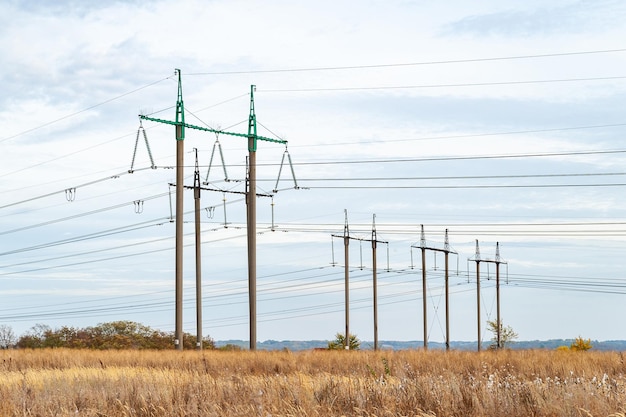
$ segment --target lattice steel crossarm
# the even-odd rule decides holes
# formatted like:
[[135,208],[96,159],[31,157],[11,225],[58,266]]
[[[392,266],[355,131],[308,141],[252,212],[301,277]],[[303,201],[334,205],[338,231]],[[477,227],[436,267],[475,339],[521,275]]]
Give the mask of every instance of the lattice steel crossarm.
[[[177,122],[169,120],[154,118],[147,116],[143,115],[139,115],[139,118],[143,120],[147,120],[166,124],[184,126],[182,127],[198,130],[216,133],[221,134],[242,137],[247,138],[250,136],[244,133],[240,133],[218,130],[206,127],[198,126],[186,123]],[[286,140],[270,138],[256,135],[256,139],[264,141],[269,142],[284,144],[288,143]]]

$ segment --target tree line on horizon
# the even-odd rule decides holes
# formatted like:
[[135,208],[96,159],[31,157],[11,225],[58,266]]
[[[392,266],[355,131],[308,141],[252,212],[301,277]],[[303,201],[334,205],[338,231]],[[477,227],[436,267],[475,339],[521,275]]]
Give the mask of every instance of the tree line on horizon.
[[[113,321],[83,328],[63,326],[55,329],[43,324],[37,324],[19,337],[15,336],[10,326],[0,324],[0,348],[4,349],[11,348],[33,349],[42,348],[65,348],[88,349],[147,349],[158,350],[173,349],[175,339],[174,332],[164,332],[133,321]],[[196,349],[196,336],[189,333],[183,333],[183,349]],[[215,349],[215,341],[208,336],[203,338],[202,343],[203,349]]]
[[[22,335],[17,337],[10,326],[0,323],[0,349],[18,348],[23,349],[58,348],[91,349],[95,350],[116,349],[138,349],[163,350],[174,349],[174,332],[166,332],[158,330],[134,321],[113,321],[83,328],[64,326],[54,329],[44,324],[36,324]],[[564,344],[565,340],[554,340],[553,346],[535,345],[529,346],[528,343],[519,343],[518,348],[526,349],[539,348],[549,348],[561,350],[585,351],[592,348],[591,340],[578,337],[570,341],[571,345]],[[203,338],[202,349],[237,350],[243,350],[242,346],[233,342],[218,347],[212,337],[208,336]],[[518,335],[508,326],[503,326],[500,344],[502,348],[511,348]],[[345,336],[339,331],[333,340],[328,341],[324,349],[333,350],[345,350]],[[183,333],[183,348],[192,350],[197,348],[196,336],[189,333]],[[360,350],[362,342],[356,335],[350,334],[350,350]],[[495,330],[496,326],[495,322],[488,322],[488,330],[494,333],[490,348],[495,348],[496,344]],[[621,345],[608,350],[625,350]],[[290,349],[294,346],[282,346],[281,349]]]

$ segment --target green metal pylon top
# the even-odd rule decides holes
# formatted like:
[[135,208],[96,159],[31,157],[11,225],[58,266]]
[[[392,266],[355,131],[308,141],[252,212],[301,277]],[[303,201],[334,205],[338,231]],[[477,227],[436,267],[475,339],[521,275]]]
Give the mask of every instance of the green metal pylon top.
[[250,109],[248,131],[248,136],[250,140],[248,150],[251,152],[256,152],[257,148],[257,130],[256,117],[254,105],[254,92],[256,88],[256,85],[251,85],[250,98]]
[[179,68],[174,71],[178,74],[178,94],[176,106],[176,113],[175,122],[177,126],[180,126],[180,135],[176,135],[176,140],[184,140],[185,136],[185,129],[184,108],[182,92],[182,87],[181,72]]
[[268,142],[278,143],[287,145],[287,141],[282,139],[276,139],[257,135],[257,126],[256,117],[254,109],[254,93],[256,86],[252,84],[251,88],[250,111],[248,133],[246,134],[213,129],[206,127],[189,124],[184,121],[184,108],[182,94],[182,87],[181,74],[180,70],[176,69],[178,76],[178,96],[176,106],[176,117],[175,121],[168,120],[151,117],[144,115],[139,115],[140,120],[147,120],[171,125],[180,126],[180,133],[176,137],[177,140],[184,140],[185,136],[184,134],[185,128],[222,134],[233,136],[244,137],[251,139],[249,145],[249,150],[255,152],[257,147],[257,141],[260,140]]

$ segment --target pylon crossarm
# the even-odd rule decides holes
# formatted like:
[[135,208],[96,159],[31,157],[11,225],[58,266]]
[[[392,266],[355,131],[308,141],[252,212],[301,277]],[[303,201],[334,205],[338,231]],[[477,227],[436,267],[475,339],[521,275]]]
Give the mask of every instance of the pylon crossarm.
[[[206,187],[198,187],[199,189],[207,191],[212,191],[233,194],[237,194],[246,195],[246,192],[244,191],[222,190],[222,189]],[[256,193],[257,198],[258,197],[271,197],[275,196],[273,194],[261,193]],[[184,185],[183,188],[188,189],[193,189],[197,187]],[[170,183],[171,187],[172,186],[176,185]]]
[[424,246],[423,247],[421,243],[418,245],[417,243],[412,245],[411,244],[411,248],[421,249],[430,250],[434,251],[447,253],[452,254],[458,254],[457,252],[451,249],[443,249],[434,247]]
[[[155,122],[173,125],[180,125],[187,128],[204,131],[227,135],[248,138],[249,136],[248,134],[218,130],[206,127],[198,126],[186,123],[182,123],[169,120],[162,119],[149,117],[150,116],[139,115],[140,119],[145,120],[153,121]],[[258,140],[282,144],[287,144],[288,142],[282,139],[275,139],[257,135],[256,138]]]

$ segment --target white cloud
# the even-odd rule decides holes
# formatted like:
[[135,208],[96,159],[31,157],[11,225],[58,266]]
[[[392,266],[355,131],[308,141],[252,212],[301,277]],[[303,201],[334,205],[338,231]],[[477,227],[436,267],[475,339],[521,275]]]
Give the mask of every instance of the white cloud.
[[[11,287],[0,293],[0,302],[25,291],[19,302],[34,309],[53,302],[38,295],[64,293],[72,300],[79,295],[116,297],[153,288],[173,292],[173,245],[168,183],[174,182],[175,146],[173,126],[143,122],[158,168],[110,178],[129,169],[138,126],[137,113],[163,110],[154,116],[173,119],[176,96],[174,68],[182,69],[185,106],[202,120],[187,113],[187,123],[209,124],[245,134],[249,107],[249,85],[257,84],[256,109],[260,132],[286,137],[300,186],[376,186],[380,188],[285,190],[275,195],[275,224],[291,231],[259,234],[259,285],[286,285],[267,297],[289,295],[293,283],[322,281],[321,274],[297,272],[329,265],[331,257],[331,233],[342,233],[345,208],[355,237],[369,236],[373,212],[381,235],[390,240],[392,268],[408,268],[410,244],[419,240],[417,225],[425,224],[432,241],[439,243],[447,226],[463,260],[472,255],[476,238],[488,253],[499,239],[511,270],[540,275],[575,269],[580,276],[619,275],[621,261],[612,257],[623,248],[621,187],[505,188],[514,185],[621,182],[621,177],[530,177],[537,174],[619,173],[623,165],[621,153],[566,155],[537,158],[455,159],[491,155],[619,150],[622,146],[622,117],[624,80],[425,88],[344,90],[355,87],[415,86],[623,76],[626,53],[620,52],[519,59],[336,70],[253,73],[249,71],[416,63],[614,49],[622,47],[624,7],[618,2],[527,2],[514,8],[500,2],[430,4],[403,1],[329,2],[271,2],[260,7],[246,0],[189,2],[5,2],[0,8],[0,64],[8,71],[2,72],[0,182],[7,204],[23,202],[2,209],[0,260],[3,266],[33,260],[33,267],[57,267],[18,275],[38,284],[35,288]],[[245,204],[240,194],[227,194],[228,229],[223,228],[222,193],[205,191],[201,206],[215,206],[214,218],[203,217],[203,266],[208,294],[246,291]],[[395,317],[420,300],[418,277],[399,271],[389,273],[384,316]],[[307,330],[293,317],[280,326],[264,326],[260,339],[323,338],[337,330],[316,319]],[[263,190],[272,190],[284,147],[264,142],[258,145],[259,176]],[[203,179],[215,136],[187,129],[185,184],[192,182],[193,147],[198,148]],[[211,336],[245,338],[246,299],[242,294],[214,320],[216,326],[235,315],[244,324],[206,329]],[[341,316],[342,272],[338,267],[329,293],[305,300],[327,319]],[[245,178],[245,138],[220,136],[231,179]],[[571,219],[594,224],[570,228],[583,236],[529,236],[543,227],[524,226],[524,237],[511,232],[516,223],[557,223]],[[113,235],[11,255],[3,253],[103,231],[112,231]],[[523,307],[512,304],[506,317],[530,339],[547,333],[526,328]],[[258,198],[258,229],[266,231],[271,221],[270,200]],[[192,246],[185,249],[184,279],[191,298],[194,276]],[[460,315],[457,337],[470,340],[473,316]],[[406,338],[406,332],[393,320],[384,319],[387,338]],[[172,325],[167,305],[153,315],[152,323]],[[368,280],[364,277],[354,288],[367,309]],[[459,291],[458,312],[470,309],[474,299]],[[369,317],[355,313],[355,327],[369,333]],[[192,192],[185,191],[185,220],[191,222]],[[216,185],[241,193],[245,184],[217,181]],[[281,187],[292,186],[290,167],[283,166]],[[135,169],[149,164],[142,141]],[[64,189],[78,186],[74,203],[65,201]],[[374,178],[446,177],[456,178],[378,181]],[[552,294],[555,303],[567,305],[571,293]],[[480,188],[397,188],[401,186],[476,186]],[[193,244],[192,224],[185,223],[185,243]],[[350,248],[354,266],[360,262],[357,243]],[[302,305],[282,300],[291,315]],[[132,203],[143,200],[144,213],[136,214]],[[483,229],[458,226],[474,223],[493,224]],[[365,160],[398,160],[373,164],[350,163]],[[335,257],[339,260],[343,242],[336,240]],[[59,267],[74,262],[70,255],[89,264]],[[191,75],[238,70],[249,73]],[[581,260],[583,249],[595,255]],[[418,291],[400,299],[397,293]],[[279,309],[270,302],[263,311]],[[212,165],[219,180],[221,166]],[[271,277],[279,269],[288,276]],[[208,305],[223,301],[208,297]],[[133,230],[114,234],[124,226]],[[603,242],[612,248],[603,254]]]

